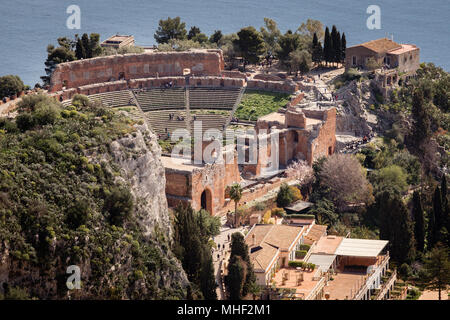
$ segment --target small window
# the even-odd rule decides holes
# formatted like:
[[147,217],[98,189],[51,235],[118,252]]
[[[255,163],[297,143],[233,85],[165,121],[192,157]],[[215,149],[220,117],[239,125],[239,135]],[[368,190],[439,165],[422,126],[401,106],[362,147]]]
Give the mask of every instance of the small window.
[[356,56],[353,56],[352,58],[352,62],[353,66],[355,66],[357,62],[357,60]]

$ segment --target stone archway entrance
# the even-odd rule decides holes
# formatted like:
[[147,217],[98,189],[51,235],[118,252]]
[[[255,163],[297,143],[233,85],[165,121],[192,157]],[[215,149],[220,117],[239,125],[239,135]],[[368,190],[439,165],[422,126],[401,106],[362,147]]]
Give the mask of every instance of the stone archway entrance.
[[201,195],[201,208],[208,211],[211,215],[213,214],[212,209],[212,194],[210,189],[209,188],[205,188]]

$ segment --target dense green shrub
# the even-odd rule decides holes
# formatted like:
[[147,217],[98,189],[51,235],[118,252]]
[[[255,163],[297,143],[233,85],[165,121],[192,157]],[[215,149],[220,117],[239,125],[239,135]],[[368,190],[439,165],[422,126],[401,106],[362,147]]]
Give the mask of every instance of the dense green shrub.
[[125,188],[115,187],[110,192],[105,201],[105,209],[109,214],[109,218],[111,223],[118,226],[123,224],[125,220],[129,217],[133,210],[133,198],[129,190]]
[[0,100],[4,97],[9,97],[15,95],[16,95],[21,92],[25,89],[25,86],[21,79],[17,76],[13,75],[8,75],[0,77]]
[[39,102],[35,107],[35,109],[32,115],[35,123],[41,125],[54,124],[56,120],[60,117],[61,110],[59,106],[56,103],[48,104],[44,102]]
[[17,116],[16,121],[17,129],[18,127],[20,131],[24,132],[33,128],[35,124],[34,119],[31,115],[30,113],[22,113]]
[[299,268],[297,267],[303,268],[305,264],[303,261],[289,261],[288,264],[289,267],[294,268]]
[[76,230],[79,226],[88,224],[87,223],[89,218],[89,206],[87,200],[82,200],[84,201],[77,201],[74,206],[70,207],[67,211],[67,222],[70,227]]
[[280,189],[277,195],[277,200],[276,198],[277,206],[281,208],[282,208],[290,205],[294,200],[294,196],[292,190],[288,184],[284,183],[280,186]]
[[307,252],[306,250],[297,250],[295,253],[296,260],[297,259],[302,259],[306,256]]
[[302,250],[309,251],[309,250],[311,246],[307,244],[301,244],[300,246],[300,250]]

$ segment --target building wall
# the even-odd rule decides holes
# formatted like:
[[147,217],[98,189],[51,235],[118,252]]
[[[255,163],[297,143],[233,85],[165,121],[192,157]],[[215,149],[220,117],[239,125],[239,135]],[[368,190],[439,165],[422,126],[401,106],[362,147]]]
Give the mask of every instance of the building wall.
[[366,64],[366,60],[370,57],[373,57],[378,63],[382,63],[383,61],[384,56],[380,56],[378,55],[374,52],[364,47],[360,46],[355,46],[357,47],[351,47],[346,49],[346,53],[345,64],[346,69],[356,67],[353,63],[353,56],[356,56],[356,66],[359,66],[365,68]]
[[70,88],[74,88],[91,84],[123,79],[134,79],[152,77],[179,76],[183,76],[183,69],[189,68],[192,75],[207,75],[220,76],[224,66],[223,57],[221,50],[210,50],[207,52],[164,52],[133,54],[106,56],[58,64],[51,78],[51,92],[60,91],[63,87]]
[[398,71],[400,72],[411,73],[415,73],[415,72],[420,66],[420,50],[418,47],[417,49],[409,51],[406,52],[398,55],[392,55],[388,54],[389,57],[390,55],[391,61],[391,66],[394,67],[398,67]]

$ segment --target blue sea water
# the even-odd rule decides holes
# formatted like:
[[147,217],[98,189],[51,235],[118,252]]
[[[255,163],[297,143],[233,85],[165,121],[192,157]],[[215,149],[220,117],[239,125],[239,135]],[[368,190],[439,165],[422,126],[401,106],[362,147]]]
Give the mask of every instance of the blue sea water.
[[[56,39],[61,36],[72,36],[76,34],[96,32],[101,34],[102,40],[116,33],[134,35],[138,45],[151,45],[155,43],[153,35],[158,26],[158,21],[163,18],[179,16],[185,21],[188,29],[195,24],[208,35],[218,28],[224,33],[236,32],[242,27],[252,25],[258,28],[262,26],[264,17],[269,17],[277,21],[280,28],[283,32],[289,29],[296,30],[298,26],[309,18],[317,19],[331,27],[334,23],[341,32],[345,31],[348,46],[393,34],[395,42],[412,43],[421,47],[421,60],[434,63],[450,71],[450,0],[208,0],[38,0],[0,0],[0,75],[17,74],[29,85],[34,85],[44,73],[44,62],[46,58],[46,48],[49,43],[56,44]],[[81,9],[81,30],[70,30],[66,28],[67,6],[77,4]],[[369,16],[366,12],[367,7],[373,4],[381,7],[381,30],[369,30],[366,26],[366,21]]]

